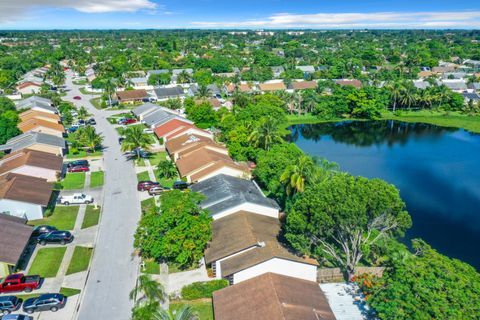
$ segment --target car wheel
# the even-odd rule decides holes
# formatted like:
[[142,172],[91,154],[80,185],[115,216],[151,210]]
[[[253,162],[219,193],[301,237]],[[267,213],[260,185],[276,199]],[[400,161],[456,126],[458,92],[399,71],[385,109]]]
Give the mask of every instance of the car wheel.
[[85,201],[85,204],[90,204],[92,202],[90,201]]
[[43,247],[44,245],[45,247],[46,243],[45,241],[41,241],[40,243]]
[[32,288],[30,287],[26,287],[24,290],[24,292],[28,293],[31,292],[32,292]]
[[3,310],[2,314],[3,312],[3,315],[7,315],[11,313],[10,312],[9,310]]
[[68,206],[70,203],[68,202],[63,202],[65,203],[63,204]]
[[34,310],[30,309],[29,309],[25,311],[29,314],[33,314]]
[[49,309],[53,312],[59,311],[58,310],[58,308],[56,307],[52,307]]

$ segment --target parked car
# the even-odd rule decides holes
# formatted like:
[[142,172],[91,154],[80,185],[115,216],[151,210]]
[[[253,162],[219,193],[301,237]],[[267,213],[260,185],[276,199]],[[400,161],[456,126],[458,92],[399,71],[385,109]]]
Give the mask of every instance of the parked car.
[[64,307],[67,301],[67,299],[64,295],[59,293],[52,294],[43,294],[36,298],[31,298],[26,300],[23,304],[23,311],[27,312],[27,313],[31,314],[36,311],[45,311],[49,310],[55,312]]
[[40,235],[37,239],[37,243],[42,244],[40,245],[45,245],[48,243],[59,243],[63,245],[64,245],[73,241],[73,235],[68,231],[62,231],[56,230],[58,231],[52,231],[52,232]]
[[149,189],[148,190],[149,195],[159,195],[164,192],[170,190],[170,188],[166,187],[164,187],[159,185],[157,186],[153,186]]
[[72,133],[78,130],[79,127],[77,126],[73,126],[68,128],[67,129],[67,133]]
[[1,316],[1,320],[33,320],[33,317],[21,314],[10,314],[8,315],[4,315],[2,318]]
[[137,150],[139,149],[134,149],[134,150],[126,152],[125,155],[129,158],[136,158],[137,156],[137,155],[141,158],[148,158],[151,154],[151,153],[145,150],[141,149],[138,152]]
[[85,126],[87,123],[86,124],[85,120],[79,120],[75,122],[72,126],[81,127],[81,126]]
[[90,118],[92,119],[87,120],[87,124],[90,125],[96,125],[96,122],[94,118]]
[[89,171],[89,167],[88,166],[84,166],[80,165],[78,166],[70,167],[68,168],[68,172],[72,172],[70,173],[77,172],[85,172]]
[[67,167],[85,166],[89,167],[89,163],[88,160],[77,160],[67,163]]
[[175,181],[173,184],[172,188],[174,189],[183,190],[188,188],[189,186],[190,185],[186,182],[182,181]]
[[139,181],[137,185],[137,190],[140,191],[147,191],[151,188],[155,186],[159,186],[160,185],[158,182],[148,181]]
[[144,133],[149,134],[153,134],[154,132],[154,130],[150,128],[145,128],[143,131]]
[[76,100],[81,100],[81,97],[79,96],[74,96],[73,99]]
[[117,123],[121,125],[125,125],[132,124],[137,122],[137,120],[132,118],[125,118],[118,120],[118,122]]
[[57,228],[52,226],[46,225],[39,225],[35,227],[32,234],[33,237],[37,237],[42,234],[47,233],[58,230]]
[[14,296],[0,296],[0,311],[3,315],[7,315],[19,309],[22,303],[22,300]]
[[120,137],[118,140],[119,144],[121,145],[123,141],[125,138],[126,137]]
[[27,276],[21,273],[12,274],[3,279],[0,285],[0,293],[15,292],[22,292],[20,291],[30,292],[40,287],[42,279],[37,275]]
[[58,202],[61,204],[67,205],[74,204],[88,204],[93,203],[94,199],[90,196],[82,193],[75,193],[75,194],[68,196],[62,196],[58,198]]

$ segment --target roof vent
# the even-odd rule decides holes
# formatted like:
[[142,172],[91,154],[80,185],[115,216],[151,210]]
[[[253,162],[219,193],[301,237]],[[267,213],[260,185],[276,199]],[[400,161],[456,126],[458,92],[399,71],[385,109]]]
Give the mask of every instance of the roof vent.
[[184,144],[193,143],[200,141],[201,140],[197,137],[193,135],[190,135],[187,141],[186,140]]
[[265,242],[261,241],[263,242],[258,242],[258,246],[261,247],[265,247],[266,246]]

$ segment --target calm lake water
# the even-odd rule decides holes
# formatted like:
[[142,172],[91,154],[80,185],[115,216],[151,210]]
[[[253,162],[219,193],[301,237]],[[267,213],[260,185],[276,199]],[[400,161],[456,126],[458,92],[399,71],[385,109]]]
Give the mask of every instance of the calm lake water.
[[371,178],[381,178],[393,184],[398,188],[412,218],[413,225],[406,235],[407,239],[418,237],[422,238],[443,254],[463,260],[480,269],[480,136],[461,129],[445,128],[426,124],[389,121],[374,121],[372,122],[348,122],[293,126],[291,138],[300,148],[310,155],[319,156],[338,163],[343,171]]

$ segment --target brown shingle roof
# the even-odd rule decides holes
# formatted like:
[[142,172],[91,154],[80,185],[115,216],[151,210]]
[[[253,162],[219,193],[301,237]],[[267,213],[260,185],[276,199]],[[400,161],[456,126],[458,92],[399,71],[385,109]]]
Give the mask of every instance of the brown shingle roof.
[[267,273],[215,292],[213,293],[214,315],[216,320],[329,320],[334,320],[335,317],[331,309],[325,296],[316,282],[304,280],[272,273]]
[[[248,84],[239,84],[238,87],[239,91],[244,92],[248,92],[252,91],[252,87]],[[234,92],[235,90],[235,84],[230,84],[226,86],[227,91],[230,92]]]
[[275,241],[280,231],[281,226],[279,220],[275,218],[244,211],[240,211],[217,220],[212,221],[212,240],[209,244],[205,252],[205,259],[207,264],[239,252],[250,247],[254,246],[263,241]]
[[358,89],[359,88],[361,88],[362,84],[360,80],[352,79],[353,80],[345,79],[341,79],[343,80],[338,80],[337,79],[336,84],[343,86],[352,86]]
[[205,177],[223,168],[230,168],[236,170],[240,173],[239,176],[244,176],[242,175],[250,176],[250,174],[248,166],[235,163],[231,160],[222,160],[218,161],[199,171],[192,175],[191,176],[191,181],[196,182]]
[[43,119],[47,120],[48,119],[52,121],[53,122],[60,122],[60,117],[58,114],[54,114],[30,109],[20,114],[19,117],[22,122],[28,121],[28,120],[37,118],[38,119]]
[[117,91],[116,94],[119,100],[123,101],[136,100],[141,100],[144,98],[148,97],[146,90],[142,89],[138,90],[133,90],[121,91]]
[[182,157],[186,156],[195,151],[200,149],[205,148],[221,153],[228,155],[228,151],[225,147],[218,144],[210,140],[206,140],[208,141],[202,141],[186,146],[186,148],[178,152],[178,157]]
[[209,149],[204,148],[196,151],[188,155],[177,160],[176,164],[179,172],[182,177],[188,176],[188,175],[197,170],[202,169],[206,167],[214,164],[219,161],[233,162],[228,155],[223,154]]
[[65,128],[62,124],[56,123],[49,121],[41,119],[33,118],[22,122],[18,124],[18,128],[23,132],[27,132],[32,130],[38,127],[44,127],[57,131],[61,132],[65,132]]
[[31,86],[41,87],[41,85],[37,83],[29,81],[22,83],[16,86],[17,90],[20,90],[28,87]]
[[170,154],[176,153],[183,150],[187,149],[192,145],[199,144],[197,143],[204,142],[208,142],[212,141],[210,138],[198,135],[192,134],[185,134],[178,137],[171,139],[169,139],[166,143],[166,148]]
[[0,175],[7,173],[19,167],[26,165],[47,169],[54,170],[60,172],[62,171],[63,161],[61,157],[55,155],[50,153],[33,150],[22,150],[7,155],[0,160]]
[[273,83],[265,83],[259,84],[259,89],[262,91],[274,91],[285,90],[287,89],[284,83],[282,82],[277,82]]
[[290,87],[295,90],[316,89],[317,87],[317,82],[315,81],[296,81],[291,83]]
[[32,227],[25,224],[26,220],[19,218],[2,214],[0,214],[0,262],[6,263],[12,265],[16,265],[22,254],[31,236],[33,229]]
[[198,105],[202,104],[203,103],[209,103],[212,107],[213,108],[220,108],[222,104],[221,101],[216,98],[211,98],[207,99],[201,99],[195,100],[195,104]]
[[15,174],[10,173],[0,178],[0,199],[6,199],[37,204],[43,206],[47,206],[49,202],[52,193],[53,185],[48,183],[45,179],[38,178]]

